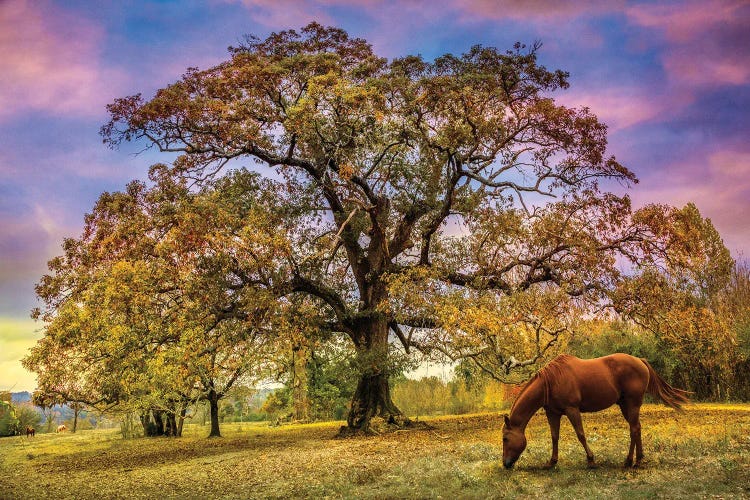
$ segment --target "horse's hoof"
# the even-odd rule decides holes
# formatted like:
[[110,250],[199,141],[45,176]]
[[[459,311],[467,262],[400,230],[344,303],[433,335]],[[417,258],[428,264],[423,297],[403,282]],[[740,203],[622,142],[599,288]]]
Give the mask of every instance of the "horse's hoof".
[[597,463],[593,461],[589,461],[588,463],[587,461],[587,468],[592,469],[596,469],[598,468],[598,464]]
[[626,468],[629,468],[633,466],[633,460],[631,459],[626,459],[623,466]]
[[552,469],[556,466],[557,462],[552,462],[550,461],[543,465],[542,467],[544,470],[548,470]]

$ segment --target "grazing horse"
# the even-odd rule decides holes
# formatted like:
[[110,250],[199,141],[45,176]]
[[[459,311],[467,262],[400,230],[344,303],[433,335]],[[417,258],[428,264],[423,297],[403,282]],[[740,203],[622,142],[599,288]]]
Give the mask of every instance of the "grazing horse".
[[35,430],[34,428],[30,426],[26,426],[26,430],[25,430],[27,438],[30,437],[35,437]]
[[510,469],[526,447],[525,429],[530,419],[537,410],[543,407],[550,427],[552,444],[552,455],[545,467],[554,467],[558,460],[558,444],[560,421],[563,414],[569,419],[586,453],[588,466],[595,467],[594,456],[587,444],[581,420],[581,412],[596,412],[617,404],[630,427],[630,446],[625,466],[640,466],[643,458],[639,413],[645,392],[658,398],[668,406],[682,412],[681,404],[687,403],[689,392],[672,387],[660,377],[646,360],[620,353],[593,359],[584,360],[568,355],[559,355],[538,372],[525,386],[514,403],[509,416],[504,416],[503,437],[503,466]]
[[66,425],[64,424],[57,426],[56,433],[58,433],[65,432],[67,429]]

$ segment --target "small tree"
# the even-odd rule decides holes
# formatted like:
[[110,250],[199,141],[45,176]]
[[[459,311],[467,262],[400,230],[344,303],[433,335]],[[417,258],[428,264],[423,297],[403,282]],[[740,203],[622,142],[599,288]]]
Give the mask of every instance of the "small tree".
[[732,367],[738,357],[736,335],[732,328],[733,314],[724,308],[722,297],[731,282],[734,262],[710,220],[702,217],[695,205],[689,204],[681,209],[671,209],[643,215],[650,217],[659,217],[665,243],[664,259],[642,264],[626,279],[620,282],[620,286],[612,295],[615,306],[622,314],[656,336],[662,348],[670,349],[680,366],[675,369],[683,387],[691,388],[700,397],[720,397],[721,387],[730,386],[733,375]]
[[[262,364],[262,352],[271,305],[264,290],[236,285],[241,279],[253,280],[258,266],[243,258],[243,266],[236,265],[240,256],[271,259],[275,248],[263,237],[272,233],[269,225],[264,233],[253,222],[268,205],[254,198],[255,177],[246,171],[216,182],[197,193],[191,192],[184,182],[177,182],[160,168],[154,168],[151,175],[156,185],[151,189],[138,182],[131,183],[125,193],[103,193],[87,220],[82,238],[65,240],[64,255],[50,261],[51,274],[44,276],[36,291],[46,306],[33,314],[46,322],[45,334],[23,363],[38,374],[46,392],[61,395],[65,400],[94,405],[128,405],[141,410],[146,434],[152,425],[171,435],[177,434],[188,403],[204,398],[211,408],[211,436],[219,436],[218,402],[236,382],[243,380]],[[244,196],[233,196],[241,188]],[[267,225],[275,222],[266,216]]]
[[56,417],[59,416],[59,412],[55,411],[54,407],[60,403],[60,399],[55,395],[36,390],[32,394],[32,403],[41,409],[43,416],[43,420],[46,425],[46,429],[45,432],[50,433],[55,422]]
[[15,405],[16,416],[18,420],[18,428],[22,431],[28,427],[34,428],[35,430],[39,430],[42,422],[42,414],[34,408],[33,404],[27,402]]

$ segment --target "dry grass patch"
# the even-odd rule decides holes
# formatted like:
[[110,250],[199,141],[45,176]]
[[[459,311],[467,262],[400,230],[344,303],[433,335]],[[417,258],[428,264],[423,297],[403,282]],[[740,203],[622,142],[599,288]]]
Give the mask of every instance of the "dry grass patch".
[[583,422],[600,468],[587,470],[585,456],[569,425],[562,426],[559,466],[549,472],[539,469],[549,456],[549,432],[543,414],[534,416],[527,431],[529,446],[512,472],[501,468],[501,418],[499,414],[442,417],[428,420],[436,428],[346,439],[335,439],[340,422],[271,428],[261,424],[225,424],[222,439],[206,439],[207,428],[188,425],[184,439],[155,438],[123,440],[113,431],[83,431],[75,435],[40,435],[34,440],[12,438],[0,440],[0,490],[3,498],[77,497],[110,498],[167,497],[281,498],[302,497],[357,498],[505,498],[520,496],[546,498],[550,496],[618,498],[687,497],[750,497],[750,405],[694,405],[683,416],[661,406],[645,406],[642,417],[646,464],[639,470],[621,468],[629,441],[627,425],[616,410],[586,415]]

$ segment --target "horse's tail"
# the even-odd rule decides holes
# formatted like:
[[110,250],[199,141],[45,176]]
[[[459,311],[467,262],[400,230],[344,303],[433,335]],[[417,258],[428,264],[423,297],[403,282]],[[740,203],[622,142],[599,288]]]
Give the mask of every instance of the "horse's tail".
[[647,392],[653,396],[659,399],[668,406],[680,412],[684,411],[681,405],[690,402],[688,396],[691,392],[676,388],[668,384],[653,368],[646,359],[641,358],[641,361],[647,366],[649,373],[649,380],[647,388]]

